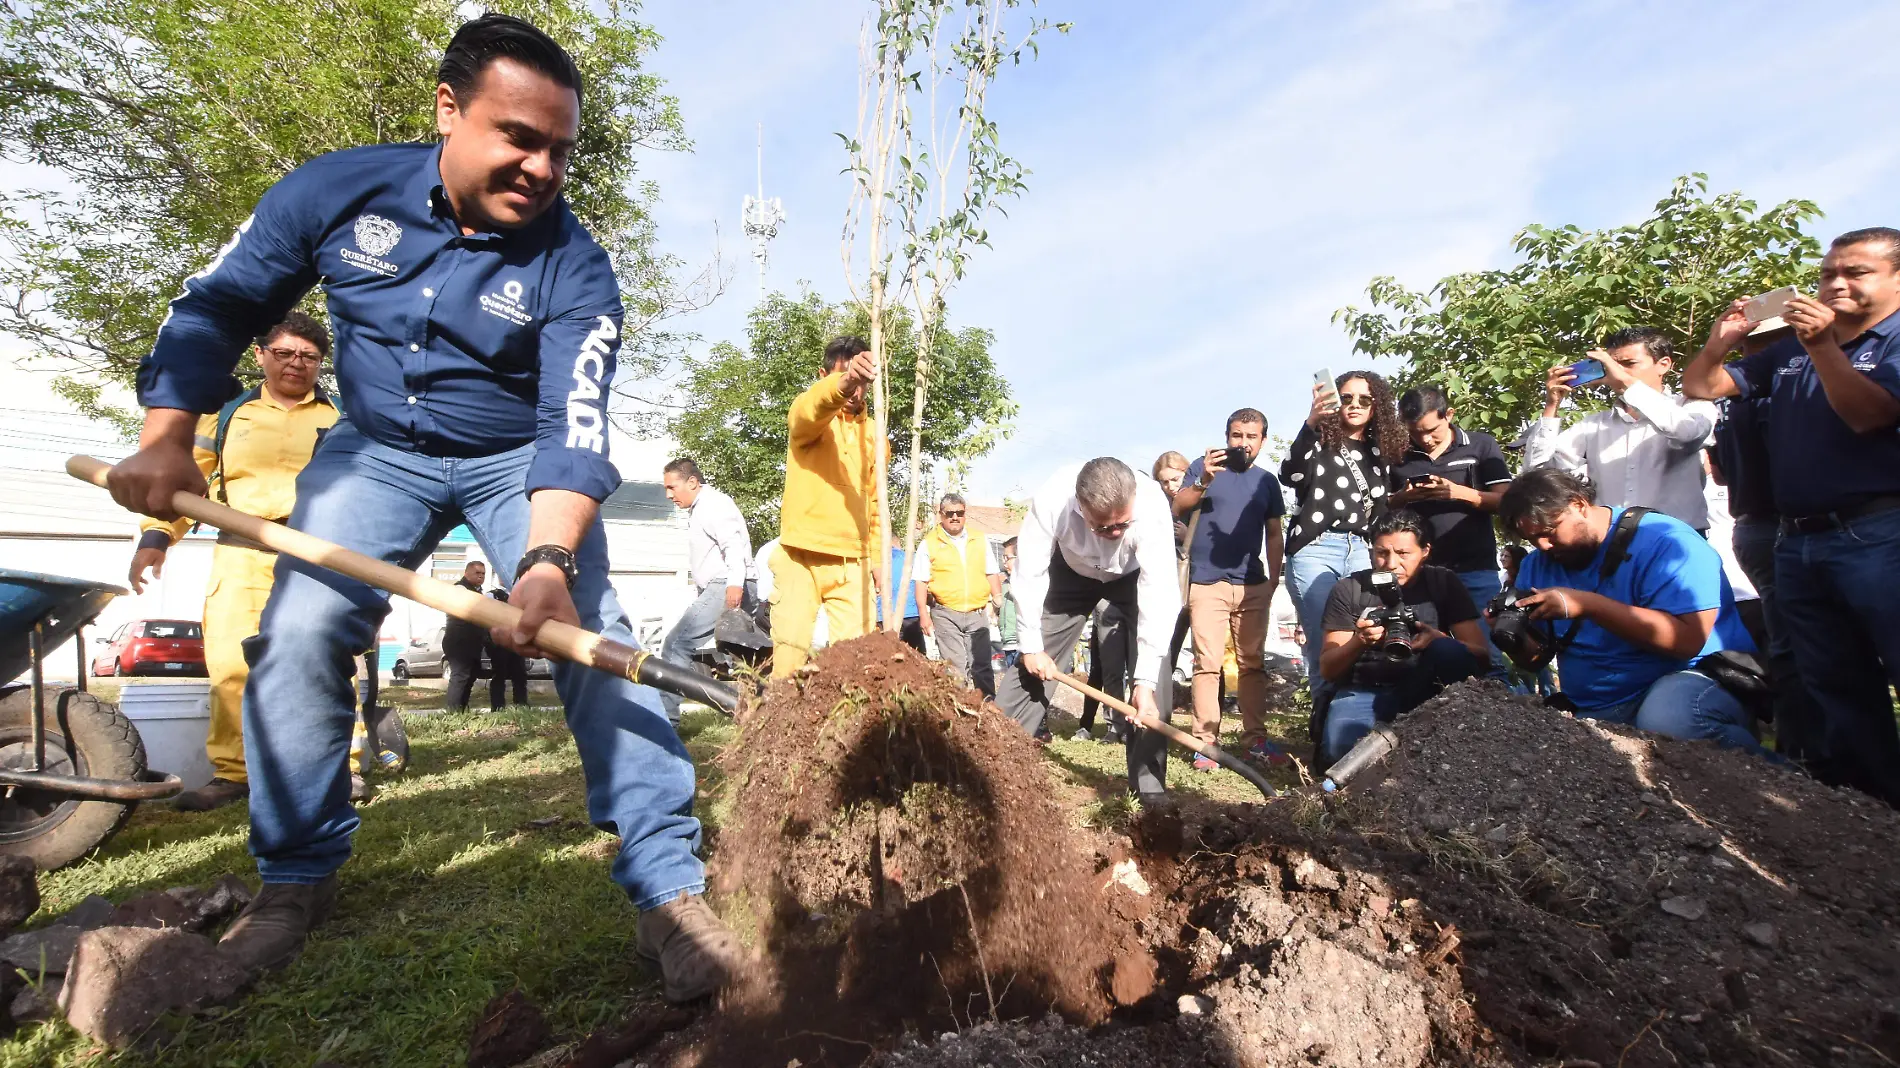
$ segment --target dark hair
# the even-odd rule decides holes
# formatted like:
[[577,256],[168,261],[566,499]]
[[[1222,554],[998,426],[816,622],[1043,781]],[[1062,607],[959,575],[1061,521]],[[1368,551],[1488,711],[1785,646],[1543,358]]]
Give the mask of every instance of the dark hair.
[[1548,526],[1573,503],[1595,504],[1594,488],[1587,478],[1552,467],[1542,467],[1520,474],[1512,482],[1500,501],[1498,516],[1507,529],[1517,531],[1523,521],[1529,520],[1540,526]]
[[[1373,401],[1372,418],[1366,429],[1366,442],[1379,449],[1383,464],[1396,464],[1410,447],[1410,434],[1399,420],[1391,389],[1386,380],[1375,372],[1354,369],[1335,378],[1335,388],[1342,388],[1345,383],[1356,378],[1366,381]],[[1318,435],[1322,446],[1329,450],[1338,449],[1346,439],[1342,408],[1334,418],[1322,421]]]
[[525,20],[510,15],[486,14],[464,24],[457,30],[444,54],[438,70],[438,81],[449,86],[460,108],[475,97],[481,75],[494,60],[505,58],[519,62],[574,92],[578,100],[582,94],[581,74],[569,53],[544,32]]
[[1414,422],[1428,414],[1445,414],[1450,410],[1444,387],[1432,383],[1428,383],[1407,390],[1398,400],[1399,416],[1407,423]]
[[1900,270],[1900,230],[1888,227],[1868,227],[1843,233],[1832,241],[1829,248],[1835,248],[1864,243],[1885,243],[1887,250],[1887,257],[1892,265]]
[[1002,543],[1002,547],[1006,549],[1017,546],[1018,542],[1018,538],[1015,536],[1011,536]]
[[315,318],[301,311],[293,310],[257,340],[258,347],[267,347],[283,335],[289,335],[309,342],[317,348],[321,356],[328,356],[331,349],[331,337],[326,328]]
[[1250,407],[1244,407],[1235,411],[1227,418],[1226,427],[1230,430],[1236,424],[1249,424],[1256,423],[1261,426],[1263,435],[1265,434],[1268,423],[1264,414],[1258,410]]
[[1384,536],[1400,533],[1412,533],[1420,547],[1429,547],[1432,542],[1431,526],[1417,513],[1409,508],[1402,508],[1382,514],[1374,519],[1369,526],[1368,541],[1375,541]]
[[672,460],[664,466],[663,473],[676,474],[683,478],[691,478],[704,484],[705,479],[695,461],[687,457],[683,457]]
[[1606,352],[1633,345],[1642,345],[1647,353],[1653,360],[1674,359],[1676,352],[1672,341],[1661,331],[1651,327],[1634,326],[1623,328],[1613,332],[1603,339],[1601,346]]
[[827,345],[824,352],[824,366],[826,373],[831,373],[839,363],[847,362],[858,354],[869,351],[870,345],[862,338],[851,335],[844,335],[832,339]]
[[1510,558],[1513,567],[1520,566],[1528,556],[1530,551],[1528,547],[1522,544],[1514,543],[1506,543],[1501,550]]

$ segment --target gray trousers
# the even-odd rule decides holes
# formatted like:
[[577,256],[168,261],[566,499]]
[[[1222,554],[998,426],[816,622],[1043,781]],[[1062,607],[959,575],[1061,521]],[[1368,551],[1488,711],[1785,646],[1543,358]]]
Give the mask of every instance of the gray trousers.
[[994,696],[995,682],[988,628],[987,614],[982,610],[956,611],[939,604],[932,604],[929,609],[940,659],[961,675],[964,679],[986,695]]
[[[1105,601],[1119,609],[1131,628],[1139,623],[1135,572],[1109,583],[1084,577],[1070,569],[1057,549],[1050,564],[1048,589],[1041,610],[1043,647],[1065,674],[1073,670],[1075,645],[1097,605]],[[1029,673],[1019,662],[1004,672],[998,687],[997,704],[1031,735],[1039,734],[1051,709],[1046,687],[1051,685]],[[1128,726],[1124,733],[1130,788],[1138,795],[1165,792],[1166,738],[1158,732]],[[1162,664],[1154,693],[1160,714],[1167,717],[1172,706],[1172,673],[1168,664]]]

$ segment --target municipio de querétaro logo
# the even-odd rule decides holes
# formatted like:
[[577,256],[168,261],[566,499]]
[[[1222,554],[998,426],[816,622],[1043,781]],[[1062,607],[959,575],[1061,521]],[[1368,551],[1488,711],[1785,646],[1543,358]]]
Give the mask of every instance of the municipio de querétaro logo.
[[402,235],[402,228],[386,218],[373,214],[364,214],[357,218],[352,229],[357,249],[344,248],[339,250],[340,258],[353,266],[387,276],[398,274],[398,266],[382,258],[395,248]]

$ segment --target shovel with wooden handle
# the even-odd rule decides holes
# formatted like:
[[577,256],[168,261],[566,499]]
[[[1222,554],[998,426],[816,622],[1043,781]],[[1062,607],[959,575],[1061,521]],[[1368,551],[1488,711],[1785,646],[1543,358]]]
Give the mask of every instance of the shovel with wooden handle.
[[1068,674],[1056,673],[1055,679],[1106,706],[1120,712],[1137,726],[1158,731],[1168,738],[1240,775],[1260,790],[1269,799],[1277,798],[1281,792],[1252,765],[1157,718],[1141,712],[1131,704],[1116,698]]
[[[281,553],[326,568],[486,628],[516,626],[522,613],[517,607],[481,594],[347,549],[311,535],[236,510],[182,490],[173,495],[170,504],[178,514],[254,541]],[[536,647],[558,657],[728,711],[735,712],[740,700],[736,690],[700,673],[663,660],[654,655],[565,623],[551,620],[543,623],[533,637]],[[111,466],[89,456],[72,456],[66,463],[68,474],[104,489]]]

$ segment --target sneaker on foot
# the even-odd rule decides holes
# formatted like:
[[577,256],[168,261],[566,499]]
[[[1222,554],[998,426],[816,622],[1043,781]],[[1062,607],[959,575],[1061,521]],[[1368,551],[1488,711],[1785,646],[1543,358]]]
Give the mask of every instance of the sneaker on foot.
[[1204,755],[1197,754],[1192,761],[1192,767],[1194,771],[1208,772],[1216,769],[1220,766],[1216,761]]
[[736,978],[743,951],[736,937],[699,895],[683,892],[671,902],[641,912],[636,925],[636,954],[662,973],[665,1000],[679,1005],[713,994]]
[[266,883],[218,943],[218,951],[253,974],[282,968],[293,962],[303,949],[308,932],[326,920],[334,909],[338,877],[333,873],[316,884]]
[[1083,742],[1092,740],[1093,736],[1088,728],[1079,728],[1070,740]]
[[1277,766],[1291,764],[1291,757],[1278,747],[1262,737],[1247,748],[1246,755],[1251,759]]
[[186,811],[210,811],[238,801],[248,800],[248,783],[237,782],[217,776],[204,786],[178,794],[172,803],[174,808]]

